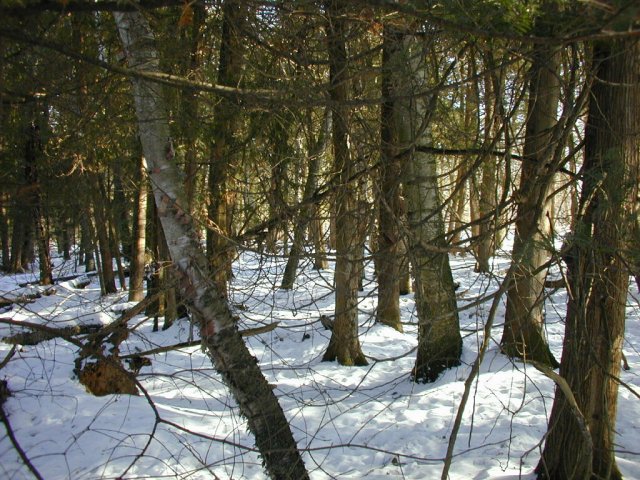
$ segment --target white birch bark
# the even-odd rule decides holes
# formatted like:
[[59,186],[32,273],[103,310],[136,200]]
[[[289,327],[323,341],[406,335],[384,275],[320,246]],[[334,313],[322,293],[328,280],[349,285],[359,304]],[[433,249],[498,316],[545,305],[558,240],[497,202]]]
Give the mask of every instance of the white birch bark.
[[400,124],[400,135],[403,151],[407,151],[404,180],[406,194],[409,237],[409,254],[415,278],[415,295],[418,320],[418,348],[413,377],[416,382],[430,382],[435,380],[443,370],[459,364],[462,347],[454,285],[446,246],[444,222],[438,192],[436,156],[419,150],[421,146],[430,147],[429,118],[433,110],[433,97],[415,94],[426,90],[428,73],[423,48],[417,37],[407,33],[402,41],[408,72],[399,72],[397,98],[404,99],[399,101],[397,120]]
[[[234,324],[229,306],[223,293],[216,289],[206,257],[195,233],[192,219],[189,215],[183,187],[170,139],[167,112],[160,84],[140,78],[132,78],[134,99],[143,151],[148,164],[150,180],[158,209],[158,214],[179,282],[179,288],[192,313],[192,321],[200,328],[203,348],[230,389],[255,438],[267,471],[271,477],[281,479],[305,479],[308,475],[285,416],[273,392],[260,370],[255,359],[248,350]],[[130,67],[151,72],[159,72],[159,61],[153,33],[147,21],[140,12],[115,12],[114,16]]]

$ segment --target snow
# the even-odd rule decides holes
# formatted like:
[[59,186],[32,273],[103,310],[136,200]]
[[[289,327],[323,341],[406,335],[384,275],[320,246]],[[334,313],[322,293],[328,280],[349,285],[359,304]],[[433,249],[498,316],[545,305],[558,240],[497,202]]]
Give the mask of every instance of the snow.
[[[404,334],[374,323],[376,299],[370,264],[360,302],[361,345],[370,362],[367,367],[346,367],[320,361],[330,335],[320,324],[319,315],[333,313],[332,271],[316,272],[303,263],[295,290],[288,292],[278,290],[285,259],[245,253],[236,260],[231,300],[242,330],[279,321],[275,330],[246,339],[280,401],[313,479],[440,478],[454,420],[467,379],[478,352],[491,300],[483,298],[495,291],[508,264],[507,257],[494,259],[494,277],[475,274],[471,258],[452,257],[464,339],[463,364],[446,372],[433,384],[413,384],[408,377],[415,361],[416,331],[413,295],[401,297]],[[78,347],[60,338],[21,348],[0,372],[13,394],[4,405],[17,440],[45,479],[148,478],[204,478],[265,479],[254,441],[219,375],[197,346],[156,354],[138,376],[143,392],[140,396],[114,395],[94,398],[75,378],[73,370]],[[497,348],[505,304],[501,301],[492,334],[492,341],[472,391],[454,451],[450,479],[531,479],[538,460],[553,399],[553,383],[530,366],[508,360]],[[67,281],[56,286],[56,293],[1,313],[0,317],[58,327],[112,321],[128,304],[125,292],[101,298],[97,277],[91,277],[92,283],[80,291]],[[640,425],[640,402],[632,390],[620,387],[616,445],[619,466],[626,478],[640,478]],[[165,332],[152,332],[152,320],[140,315],[128,324],[137,327],[121,347],[121,355],[188,341],[191,329],[185,318]],[[629,292],[625,352],[632,370],[621,372],[622,380],[634,391],[640,391],[640,358],[635,346],[640,340],[638,293],[634,283]],[[547,334],[554,354],[560,359],[566,300],[565,290],[557,290],[547,300]],[[0,479],[33,479],[6,435],[0,437]],[[37,280],[35,273],[0,277],[1,296],[32,295],[45,290],[39,286],[18,287],[19,283]],[[21,328],[0,323],[0,336],[12,335]],[[0,342],[0,363],[8,354],[12,346]],[[74,265],[68,262],[56,275],[69,274]]]

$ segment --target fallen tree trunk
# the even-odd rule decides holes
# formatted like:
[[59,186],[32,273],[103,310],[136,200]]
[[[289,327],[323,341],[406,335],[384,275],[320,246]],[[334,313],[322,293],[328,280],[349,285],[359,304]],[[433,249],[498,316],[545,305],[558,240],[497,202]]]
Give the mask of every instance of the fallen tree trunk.
[[[202,341],[199,339],[197,340],[189,341],[157,348],[149,350],[121,356],[122,359],[130,359],[139,357],[143,357],[160,353],[201,345]],[[262,334],[274,330],[278,324],[277,322],[264,326],[238,331],[242,337],[247,337]]]
[[32,332],[21,332],[11,336],[2,338],[5,343],[27,345],[35,345],[42,342],[56,338],[61,338],[68,340],[72,337],[80,335],[89,335],[87,341],[84,345],[77,339],[74,344],[83,346],[86,351],[85,345],[102,343],[105,338],[113,333],[124,325],[135,316],[144,312],[148,305],[157,300],[158,295],[154,295],[146,298],[121,314],[116,320],[106,325],[102,324],[93,324],[81,325],[58,328],[52,327],[45,325],[4,318],[0,318],[0,323],[5,323],[30,329]]
[[28,295],[20,295],[13,297],[8,297],[4,296],[0,297],[0,308],[10,306],[14,304],[18,304],[22,305],[32,303],[34,303],[35,299],[42,297],[40,294],[30,294]]
[[[241,413],[247,418],[249,428],[254,436],[268,474],[277,479],[307,479],[308,475],[284,413],[270,386],[261,371],[254,356],[250,353],[236,327],[231,310],[225,296],[212,281],[213,276],[189,214],[171,140],[166,107],[161,86],[141,77],[132,78],[134,99],[143,152],[148,163],[151,182],[161,224],[177,274],[178,287],[192,314],[192,322],[200,328],[203,349],[212,361],[236,400]],[[154,36],[147,21],[139,11],[123,13],[115,11],[114,16],[130,67],[160,74],[158,53],[154,44]]]
[[2,342],[15,345],[26,345],[33,346],[45,341],[51,340],[55,338],[61,338],[65,339],[72,336],[82,335],[94,333],[104,327],[100,324],[96,325],[85,325],[65,327],[52,330],[41,330],[36,328],[32,325],[26,326],[33,331],[26,332],[22,332],[2,338]]
[[[57,277],[53,279],[53,283],[57,284],[64,281],[70,281],[78,278],[83,276],[90,277],[96,276],[99,273],[96,271],[92,271],[88,272],[82,273],[77,273],[64,276]],[[39,285],[41,281],[37,280],[35,281],[19,283],[18,285],[23,288],[30,286]]]
[[[68,339],[69,337],[81,335],[89,335],[87,342],[100,343],[108,336],[112,334],[137,315],[142,314],[150,304],[158,300],[160,293],[145,298],[130,308],[124,310],[118,318],[109,324],[89,324],[57,328],[46,325],[4,318],[0,318],[0,323],[5,323],[30,329],[30,332],[22,332],[2,338],[4,342],[10,344],[33,345],[56,338]],[[201,344],[201,340],[188,341],[139,353],[137,355],[148,355]],[[278,326],[279,322],[247,329],[239,332],[242,337],[252,336],[272,331]],[[126,355],[121,358],[128,358],[134,355]]]

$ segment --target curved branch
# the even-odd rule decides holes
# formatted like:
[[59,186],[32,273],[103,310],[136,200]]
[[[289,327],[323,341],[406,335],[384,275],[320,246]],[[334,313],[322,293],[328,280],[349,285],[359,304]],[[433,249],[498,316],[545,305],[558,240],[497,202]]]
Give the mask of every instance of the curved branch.
[[4,404],[6,400],[11,394],[9,389],[5,380],[0,380],[0,422],[3,423],[7,431],[7,435],[13,446],[18,453],[23,462],[31,472],[36,479],[40,480],[44,480],[44,479],[37,469],[32,463],[18,441],[14,433],[8,418],[4,410]]

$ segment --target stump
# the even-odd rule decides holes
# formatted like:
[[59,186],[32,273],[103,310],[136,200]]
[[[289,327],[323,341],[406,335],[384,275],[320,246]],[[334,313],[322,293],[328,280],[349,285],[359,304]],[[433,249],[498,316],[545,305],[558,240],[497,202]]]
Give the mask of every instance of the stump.
[[80,382],[86,387],[89,392],[97,396],[102,396],[112,394],[122,394],[137,395],[138,393],[133,374],[124,369],[120,363],[112,359],[100,359],[94,363],[87,363],[80,372],[79,377]]

